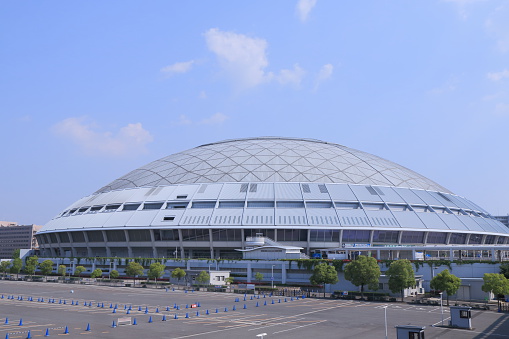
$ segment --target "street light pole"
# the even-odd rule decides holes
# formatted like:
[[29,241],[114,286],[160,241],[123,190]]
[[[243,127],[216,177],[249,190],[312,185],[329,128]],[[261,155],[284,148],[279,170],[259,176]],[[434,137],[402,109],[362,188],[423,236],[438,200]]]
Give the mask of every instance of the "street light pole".
[[444,323],[443,325],[444,320],[443,305],[443,292],[438,293],[440,294],[440,299],[441,315],[441,324],[443,327]]
[[382,307],[384,308],[384,312],[385,326],[385,339],[388,339],[388,334],[387,317],[387,306]]
[[276,265],[272,265],[271,270],[271,287],[273,290],[274,286],[274,277],[273,273],[274,267]]

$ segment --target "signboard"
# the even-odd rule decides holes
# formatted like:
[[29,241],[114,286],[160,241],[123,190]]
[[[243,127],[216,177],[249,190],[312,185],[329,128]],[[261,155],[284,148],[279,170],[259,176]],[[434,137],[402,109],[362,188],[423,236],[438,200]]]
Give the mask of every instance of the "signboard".
[[343,296],[347,296],[348,295],[348,291],[343,291],[342,295],[343,293]]
[[197,308],[197,304],[191,304],[191,308]]

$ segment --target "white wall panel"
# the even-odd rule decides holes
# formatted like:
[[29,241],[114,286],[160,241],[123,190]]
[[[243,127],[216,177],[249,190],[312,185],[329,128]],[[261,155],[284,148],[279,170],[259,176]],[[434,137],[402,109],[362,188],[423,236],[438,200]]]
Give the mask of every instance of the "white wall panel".
[[276,183],[274,184],[275,190],[275,194],[276,200],[301,200],[303,199],[301,191],[300,184],[296,183]]
[[383,194],[379,194],[382,200],[388,203],[405,203],[405,202],[401,196],[395,191],[390,187],[378,186],[372,186],[376,189],[380,190]]
[[257,187],[256,192],[251,192],[251,186],[247,193],[247,199],[250,200],[271,200],[271,201],[275,199],[274,187],[274,183],[256,183]]
[[470,231],[479,232],[484,232],[484,229],[471,217],[467,215],[457,215],[457,218],[461,220],[467,227]]
[[405,188],[401,188],[395,187],[394,190],[403,198],[406,203],[413,204],[422,204],[424,203],[414,192],[413,194],[413,190]]
[[350,185],[350,186],[354,193],[360,201],[369,201],[378,202],[383,201],[375,190],[374,194],[370,193],[370,190],[374,190],[371,186],[361,185]]
[[366,210],[365,212],[366,214],[370,219],[371,224],[376,227],[391,228],[400,227],[400,226],[397,221],[392,214],[391,211],[385,210]]
[[127,227],[136,226],[148,226],[152,224],[152,222],[157,214],[158,214],[159,210],[139,210],[141,211],[136,211],[126,224]]
[[438,216],[448,225],[450,229],[459,230],[468,230],[467,226],[461,222],[461,220],[456,216],[458,215],[443,213],[437,213]]
[[349,185],[347,184],[326,184],[326,186],[329,192],[329,194],[333,200],[348,201],[357,201],[357,198],[353,193]]
[[[227,183],[225,184],[224,184],[219,196],[220,201],[221,200],[244,200],[246,196],[247,192],[241,192],[242,183]],[[247,188],[246,191],[248,190]]]
[[145,200],[148,201],[164,201],[169,199],[172,193],[173,193],[177,186],[161,186],[159,187],[158,187],[148,195],[146,195]]
[[417,213],[418,216],[423,222],[428,229],[444,229],[448,230],[449,228],[438,216],[436,213],[429,212],[425,212],[423,213]]
[[85,225],[86,228],[91,227],[103,227],[103,226],[111,217],[114,213],[115,212],[110,212],[112,213],[100,213],[92,214],[92,216]]
[[180,200],[188,200],[192,199],[195,192],[199,189],[200,185],[196,184],[197,185],[180,185],[176,187],[174,191],[169,194],[168,200],[177,200],[177,196],[187,196],[187,198]]
[[275,208],[253,208],[251,209],[245,209],[244,211],[242,224],[245,226],[275,226]]
[[366,227],[371,225],[367,216],[364,210],[360,209],[350,209],[346,210],[336,209],[337,214],[341,225],[344,226],[361,226]]
[[393,214],[396,219],[401,226],[402,228],[406,228],[420,230],[426,229],[426,227],[419,217],[418,217],[417,213],[410,211],[393,211]]
[[214,209],[188,209],[181,220],[180,221],[180,225],[209,225]]
[[221,191],[223,184],[202,184],[196,192],[194,196],[193,195],[193,199],[198,200],[217,200]]
[[282,209],[276,209],[275,220],[275,225],[308,225],[308,221],[307,221],[305,209],[300,209],[284,208]]
[[150,190],[150,188],[138,188],[133,190],[134,191],[132,195],[125,201],[128,202],[141,202],[145,200],[146,200],[146,195]]
[[430,205],[443,205],[440,201],[436,199],[426,191],[424,190],[413,190],[413,192],[427,204]]
[[[305,200],[329,200],[331,199],[329,194],[326,186],[322,184],[312,183],[310,183],[306,185],[308,185],[310,190],[310,193],[306,193],[303,188],[302,190],[302,194]],[[319,188],[319,185],[324,187],[327,191],[327,192],[322,193]],[[302,185],[300,186],[304,185],[306,184],[300,184]]]
[[134,214],[137,211],[123,211],[119,212],[113,212],[111,217],[105,222],[104,227],[122,227],[126,225],[129,220]]
[[237,209],[215,209],[210,222],[210,225],[224,226],[231,225],[241,225],[242,223],[243,209],[239,208]]
[[[153,227],[154,226],[175,226],[179,225],[181,218],[185,213],[186,209],[162,209],[164,210],[159,210],[152,222]],[[164,217],[174,217],[174,221],[166,221],[165,222]]]
[[317,209],[306,209],[309,224],[314,226],[318,225],[325,226],[340,226],[339,220],[336,213],[335,209],[315,208]]

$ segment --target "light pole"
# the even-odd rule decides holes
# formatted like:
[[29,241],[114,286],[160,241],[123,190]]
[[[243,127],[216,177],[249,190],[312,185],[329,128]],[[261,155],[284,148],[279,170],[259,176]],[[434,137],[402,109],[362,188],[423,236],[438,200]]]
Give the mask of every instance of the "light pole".
[[276,265],[272,265],[271,270],[271,287],[273,290],[274,286],[274,277],[273,273],[274,267]]
[[440,299],[441,315],[441,325],[443,326],[444,319],[443,306],[443,292],[438,293],[440,294]]
[[385,339],[388,339],[388,334],[387,317],[387,306],[382,307],[384,308],[384,312],[385,328]]
[[112,265],[113,263],[110,258],[109,265],[109,270],[108,279],[111,280],[111,275]]

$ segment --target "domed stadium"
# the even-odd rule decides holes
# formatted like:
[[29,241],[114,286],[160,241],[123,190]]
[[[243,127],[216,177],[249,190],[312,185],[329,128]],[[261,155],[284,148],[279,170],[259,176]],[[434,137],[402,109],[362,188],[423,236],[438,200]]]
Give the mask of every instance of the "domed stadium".
[[360,245],[379,249],[396,247],[423,248],[506,248],[509,241],[509,229],[476,204],[451,192],[433,181],[402,166],[376,156],[340,145],[317,140],[273,137],[228,140],[207,144],[162,158],[132,171],[69,206],[47,223],[37,235],[42,256],[51,257],[131,257],[200,258],[239,258],[243,254],[236,250],[248,247],[245,239],[261,235],[285,246],[300,246],[308,255],[325,248],[351,248]]

